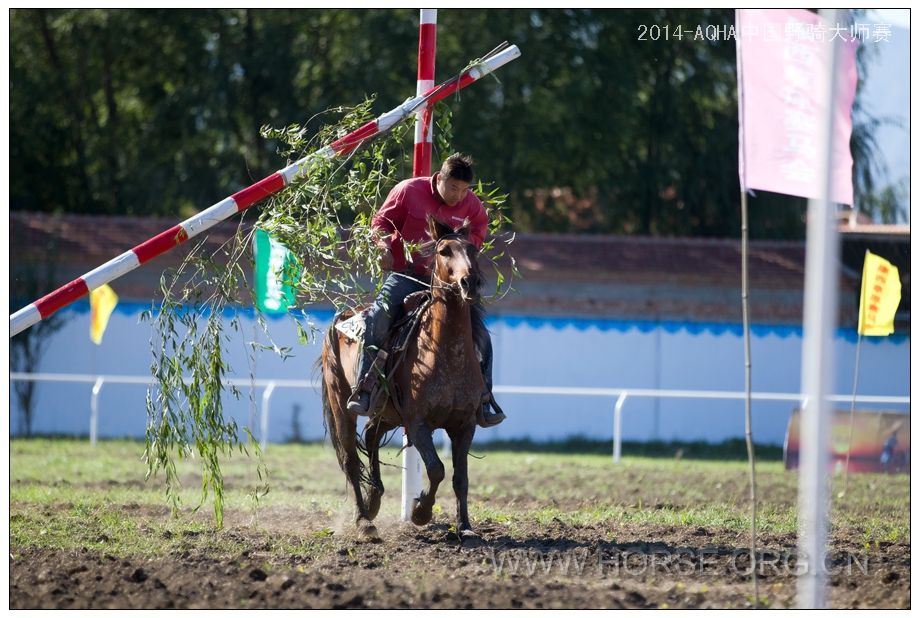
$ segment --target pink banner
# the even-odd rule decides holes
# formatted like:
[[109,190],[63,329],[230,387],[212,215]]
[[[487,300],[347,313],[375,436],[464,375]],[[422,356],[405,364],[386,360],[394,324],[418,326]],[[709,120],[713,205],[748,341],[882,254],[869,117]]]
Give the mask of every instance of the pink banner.
[[819,198],[822,191],[820,168],[822,126],[827,120],[828,108],[819,87],[830,70],[832,44],[840,45],[837,70],[837,84],[833,102],[834,130],[830,201],[843,204],[853,205],[852,160],[849,144],[852,127],[851,111],[857,83],[857,72],[855,58],[858,41],[847,24],[828,24],[816,14],[798,9],[737,10],[736,38],[738,54],[739,92],[739,171],[742,190],[757,189],[811,198]]

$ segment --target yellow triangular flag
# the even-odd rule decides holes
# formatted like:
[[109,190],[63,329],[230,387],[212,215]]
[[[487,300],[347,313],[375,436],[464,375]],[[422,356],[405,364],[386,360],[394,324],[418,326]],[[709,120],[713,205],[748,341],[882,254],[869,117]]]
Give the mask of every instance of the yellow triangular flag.
[[867,250],[864,265],[860,300],[858,330],[859,335],[876,336],[890,335],[894,330],[894,317],[901,298],[901,285],[898,269],[889,262]]
[[93,342],[98,345],[101,344],[103,334],[106,328],[110,316],[119,299],[110,286],[104,284],[90,293],[91,314],[90,335]]

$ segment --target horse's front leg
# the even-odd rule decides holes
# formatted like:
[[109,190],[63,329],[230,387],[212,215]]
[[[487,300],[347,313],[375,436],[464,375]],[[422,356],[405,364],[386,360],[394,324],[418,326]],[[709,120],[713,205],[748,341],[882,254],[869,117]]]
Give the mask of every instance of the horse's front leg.
[[457,531],[462,543],[464,538],[479,538],[473,530],[469,521],[467,496],[468,492],[468,455],[472,442],[476,426],[472,424],[453,429],[448,431],[452,446],[453,474],[453,486],[457,503]]
[[418,452],[426,468],[428,479],[428,485],[423,491],[414,506],[411,519],[414,524],[421,526],[430,522],[436,494],[439,484],[443,481],[445,474],[445,469],[437,454],[432,438],[432,431],[423,420],[410,425],[408,429],[409,436]]

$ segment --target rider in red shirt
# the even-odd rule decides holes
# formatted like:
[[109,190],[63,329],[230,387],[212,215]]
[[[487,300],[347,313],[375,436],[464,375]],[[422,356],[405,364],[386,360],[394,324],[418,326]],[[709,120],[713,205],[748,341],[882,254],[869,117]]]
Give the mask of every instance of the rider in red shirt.
[[[422,177],[402,181],[393,188],[371,223],[377,234],[382,267],[390,272],[375,302],[365,313],[364,352],[361,357],[357,385],[348,403],[348,409],[359,414],[368,414],[370,395],[365,386],[365,375],[371,364],[373,354],[385,341],[391,325],[402,316],[404,298],[414,292],[427,289],[428,269],[432,258],[413,253],[407,257],[405,242],[418,245],[429,240],[427,215],[452,228],[457,228],[467,219],[470,223],[469,240],[480,250],[488,228],[488,215],[481,201],[469,188],[473,178],[472,159],[459,154],[455,154],[445,160],[440,170],[430,178]],[[490,337],[484,323],[484,308],[477,302],[471,310],[473,336],[486,388],[485,399],[492,389],[492,349]],[[483,403],[484,427],[493,426],[505,419],[504,414],[492,411],[489,403]]]

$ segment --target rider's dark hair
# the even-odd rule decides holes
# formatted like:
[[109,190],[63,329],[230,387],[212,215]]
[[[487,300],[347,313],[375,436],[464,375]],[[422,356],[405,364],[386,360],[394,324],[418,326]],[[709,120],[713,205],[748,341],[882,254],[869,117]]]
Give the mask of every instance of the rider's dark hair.
[[470,156],[456,153],[446,159],[443,163],[440,172],[443,177],[455,179],[467,183],[472,183],[474,176],[473,161]]

